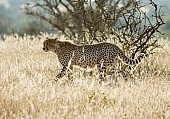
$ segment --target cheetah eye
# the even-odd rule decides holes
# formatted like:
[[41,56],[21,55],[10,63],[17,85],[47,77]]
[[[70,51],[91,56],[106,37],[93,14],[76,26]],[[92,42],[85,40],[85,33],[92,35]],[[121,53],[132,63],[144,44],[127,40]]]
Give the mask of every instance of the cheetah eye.
[[46,50],[48,51],[49,50],[46,44]]

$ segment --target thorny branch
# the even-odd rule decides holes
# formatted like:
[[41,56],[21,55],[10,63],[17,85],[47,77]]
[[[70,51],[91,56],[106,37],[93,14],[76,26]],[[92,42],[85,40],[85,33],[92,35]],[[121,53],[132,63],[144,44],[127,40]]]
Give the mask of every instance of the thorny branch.
[[[42,19],[50,24],[59,31],[63,33],[63,34],[71,39],[75,40],[79,43],[86,43],[101,42],[105,41],[114,35],[116,41],[122,45],[123,50],[125,50],[127,54],[132,54],[131,57],[134,58],[136,54],[141,53],[139,52],[144,52],[148,54],[152,53],[155,48],[159,47],[157,40],[153,39],[156,32],[163,34],[159,30],[160,26],[164,24],[163,18],[162,18],[164,14],[161,11],[161,7],[158,6],[153,0],[149,0],[149,4],[145,5],[138,0],[94,0],[96,1],[88,0],[33,0],[25,4],[25,13]],[[150,12],[148,13],[142,9],[145,8],[152,8],[152,16]]]

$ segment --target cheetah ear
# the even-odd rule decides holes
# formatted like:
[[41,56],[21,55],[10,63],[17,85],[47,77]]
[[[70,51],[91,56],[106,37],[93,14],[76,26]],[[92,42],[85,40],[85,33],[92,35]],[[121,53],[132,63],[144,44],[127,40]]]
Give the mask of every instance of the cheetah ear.
[[55,38],[55,44],[58,44],[59,42],[58,38]]
[[46,40],[49,40],[51,38],[47,37],[46,36]]
[[60,44],[59,46],[60,42],[57,37],[56,39],[55,37],[55,45],[57,48],[58,49],[60,48]]

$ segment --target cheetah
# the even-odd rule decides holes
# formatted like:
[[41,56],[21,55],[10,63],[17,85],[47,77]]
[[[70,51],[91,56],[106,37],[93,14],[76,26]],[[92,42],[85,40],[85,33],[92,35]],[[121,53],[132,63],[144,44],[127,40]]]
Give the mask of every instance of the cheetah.
[[[117,62],[117,57],[122,60],[125,64],[132,65],[138,64],[144,58],[144,54],[143,53],[138,57],[135,59],[131,59],[127,58],[121,49],[115,45],[110,43],[101,43],[89,45],[78,45],[65,41],[61,41],[56,38],[48,38],[44,41],[43,46],[43,50],[46,52],[50,51],[54,52],[57,56],[59,61],[63,67],[61,71],[56,77],[57,80],[61,78],[68,72],[68,77],[69,79],[72,75],[72,70],[74,65],[84,68],[90,67],[91,68],[97,66],[97,67],[99,74],[100,81],[104,81],[105,77],[106,77],[108,68],[114,66],[115,66],[115,62]],[[125,75],[125,73],[123,71],[117,71],[123,75]],[[125,81],[127,81],[127,78],[125,78]],[[122,76],[125,77],[127,76]]]

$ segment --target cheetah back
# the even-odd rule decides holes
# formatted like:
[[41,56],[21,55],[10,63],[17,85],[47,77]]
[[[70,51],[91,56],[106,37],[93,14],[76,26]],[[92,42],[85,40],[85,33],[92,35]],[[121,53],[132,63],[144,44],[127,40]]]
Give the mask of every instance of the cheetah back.
[[89,67],[94,67],[96,65],[101,64],[102,60],[106,65],[107,62],[107,65],[110,65],[114,60],[118,53],[120,49],[116,46],[112,44],[108,43],[99,43],[101,44],[90,45],[78,46],[75,50],[74,52],[73,65],[77,65],[84,68]]

